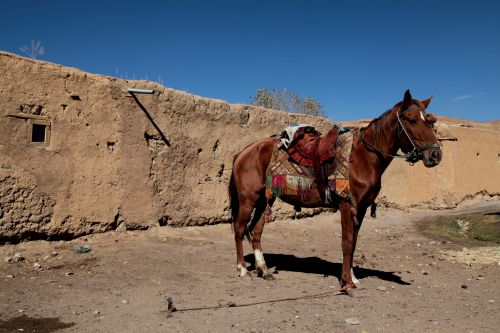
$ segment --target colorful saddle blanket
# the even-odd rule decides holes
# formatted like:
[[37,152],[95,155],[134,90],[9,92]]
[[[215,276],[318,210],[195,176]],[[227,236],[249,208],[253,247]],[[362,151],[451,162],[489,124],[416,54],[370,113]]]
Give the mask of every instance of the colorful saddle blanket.
[[[279,197],[290,203],[300,206],[310,207],[331,204],[334,200],[332,192],[343,198],[353,200],[349,187],[349,168],[353,136],[352,131],[339,134],[342,130],[338,129],[325,139],[324,146],[320,147],[321,141],[307,138],[300,146],[300,148],[292,149],[292,154],[288,153],[294,146],[292,141],[287,150],[278,140],[274,149],[270,164],[266,172],[266,198]],[[315,144],[314,152],[309,155],[308,144]],[[303,137],[309,133],[305,132]],[[328,141],[331,145],[327,146]]]

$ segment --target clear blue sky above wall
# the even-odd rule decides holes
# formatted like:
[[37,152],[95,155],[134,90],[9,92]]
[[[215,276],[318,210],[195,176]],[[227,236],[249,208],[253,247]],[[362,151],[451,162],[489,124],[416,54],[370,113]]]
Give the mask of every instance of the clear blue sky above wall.
[[335,1],[104,1],[24,1],[2,1],[1,10],[0,50],[21,54],[19,48],[33,40],[41,40],[46,52],[40,59],[82,69],[89,72],[126,78],[159,81],[168,87],[207,97],[223,99],[233,103],[248,103],[258,88],[268,87],[289,89],[320,100],[331,120],[348,120],[376,117],[401,99],[407,87],[419,99],[435,96],[429,110],[437,114],[482,121],[500,119],[500,1],[464,0],[429,1],[425,0]]

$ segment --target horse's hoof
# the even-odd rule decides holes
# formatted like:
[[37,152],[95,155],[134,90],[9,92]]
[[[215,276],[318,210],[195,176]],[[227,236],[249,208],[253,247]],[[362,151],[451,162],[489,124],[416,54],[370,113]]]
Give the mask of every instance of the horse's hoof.
[[242,278],[247,277],[251,277],[251,274],[246,268],[242,267],[240,268],[239,269],[239,277]]
[[266,273],[268,274],[265,274],[262,276],[264,280],[271,281],[273,281],[277,279],[270,273]]

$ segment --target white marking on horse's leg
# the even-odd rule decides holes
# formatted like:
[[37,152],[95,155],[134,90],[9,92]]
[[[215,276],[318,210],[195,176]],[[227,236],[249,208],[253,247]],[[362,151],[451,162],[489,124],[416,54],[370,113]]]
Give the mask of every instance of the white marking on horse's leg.
[[352,282],[357,285],[361,283],[360,282],[355,276],[353,270],[353,269],[352,267],[350,271]]
[[239,265],[238,263],[237,268],[240,273],[239,274],[240,278],[244,277],[244,276],[248,275],[248,271],[247,268],[240,264]]
[[261,250],[256,249],[255,251],[254,249],[255,263],[255,264],[257,272],[261,272],[264,276],[265,275],[269,272],[266,271],[268,270],[266,264],[263,253]]
[[257,249],[254,252],[256,267],[261,267],[266,265],[265,260],[263,254],[263,252]]

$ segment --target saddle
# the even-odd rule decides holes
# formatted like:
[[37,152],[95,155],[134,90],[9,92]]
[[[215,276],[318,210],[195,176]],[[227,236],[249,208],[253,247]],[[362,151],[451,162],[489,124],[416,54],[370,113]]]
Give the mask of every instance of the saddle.
[[[277,196],[285,196],[303,204],[323,204],[331,202],[332,198],[330,193],[335,193],[344,198],[350,198],[349,181],[349,167],[352,142],[352,132],[350,128],[334,127],[323,136],[310,125],[297,125],[285,129],[281,134],[273,151],[273,156],[266,174],[266,197]],[[282,145],[278,144],[281,140]]]
[[300,126],[294,133],[294,135],[286,150],[290,158],[297,164],[308,167],[313,167],[321,165],[327,161],[335,158],[335,144],[339,135],[339,128],[335,127],[328,131],[326,135],[322,136],[313,126]]

